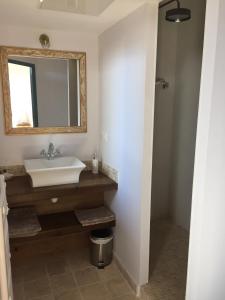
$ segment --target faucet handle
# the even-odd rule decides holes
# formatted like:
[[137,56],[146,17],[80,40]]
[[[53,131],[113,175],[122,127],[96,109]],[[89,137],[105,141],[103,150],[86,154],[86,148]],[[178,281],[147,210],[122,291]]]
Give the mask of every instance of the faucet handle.
[[56,149],[55,154],[56,155],[61,155],[61,153],[59,149]]
[[46,156],[46,151],[43,149],[40,153],[41,156]]
[[53,149],[53,151],[55,147],[53,143],[51,141],[49,144],[49,149]]

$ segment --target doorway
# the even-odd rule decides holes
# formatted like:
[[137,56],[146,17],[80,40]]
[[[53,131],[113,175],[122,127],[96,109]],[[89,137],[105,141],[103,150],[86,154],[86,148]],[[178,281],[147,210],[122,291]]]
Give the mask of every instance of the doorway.
[[[189,236],[193,174],[194,164],[196,135],[198,112],[201,71],[203,47],[206,0],[183,0],[179,1],[161,1],[159,11],[157,66],[155,108],[153,158],[152,187],[151,228],[150,257],[149,283],[145,288],[145,292],[150,295],[152,300],[181,300],[185,298]],[[176,7],[191,10],[190,18],[181,23],[176,18],[175,22],[168,22],[168,16]]]

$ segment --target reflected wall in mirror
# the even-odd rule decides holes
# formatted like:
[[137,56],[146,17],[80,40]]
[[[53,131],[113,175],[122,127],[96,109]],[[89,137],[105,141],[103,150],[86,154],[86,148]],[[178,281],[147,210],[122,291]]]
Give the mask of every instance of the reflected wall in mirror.
[[79,61],[75,60],[63,59],[40,58],[18,57],[10,56],[8,60],[10,94],[11,98],[12,120],[13,128],[24,126],[37,127],[55,127],[80,126],[79,74]]
[[3,91],[5,118],[5,126],[7,134],[42,133],[81,132],[87,132],[87,126],[86,87],[86,57],[85,53],[44,50],[1,47]]

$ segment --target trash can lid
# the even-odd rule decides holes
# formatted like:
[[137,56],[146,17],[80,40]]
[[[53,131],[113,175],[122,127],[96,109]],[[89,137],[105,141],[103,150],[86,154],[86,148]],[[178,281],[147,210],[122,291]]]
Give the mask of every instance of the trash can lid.
[[112,236],[112,230],[110,229],[98,229],[100,230],[95,230],[91,232],[91,237],[94,238],[99,239],[103,239],[108,238]]

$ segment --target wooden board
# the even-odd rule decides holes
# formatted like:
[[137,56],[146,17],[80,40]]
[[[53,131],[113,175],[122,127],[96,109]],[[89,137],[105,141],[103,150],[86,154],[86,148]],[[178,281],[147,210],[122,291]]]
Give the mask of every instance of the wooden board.
[[52,214],[61,212],[72,211],[75,209],[83,209],[96,208],[104,205],[104,192],[92,193],[87,193],[75,195],[69,195],[57,197],[57,202],[55,203],[52,202],[51,198],[45,197],[38,199],[32,199],[32,197],[29,199],[22,197],[17,199],[18,201],[14,201],[14,199],[10,200],[9,205],[11,209],[20,207],[24,207],[31,206],[35,207],[36,213],[39,215]]
[[8,203],[10,207],[23,203],[32,202],[36,200],[45,199],[52,199],[50,198],[72,195],[80,195],[89,194],[114,190],[118,190],[118,184],[103,174],[99,174],[95,175],[88,171],[81,173],[80,178],[80,182],[76,184],[60,185],[44,187],[34,188],[31,186],[30,177],[28,176],[19,176],[15,177],[7,182],[7,190],[6,188]]

